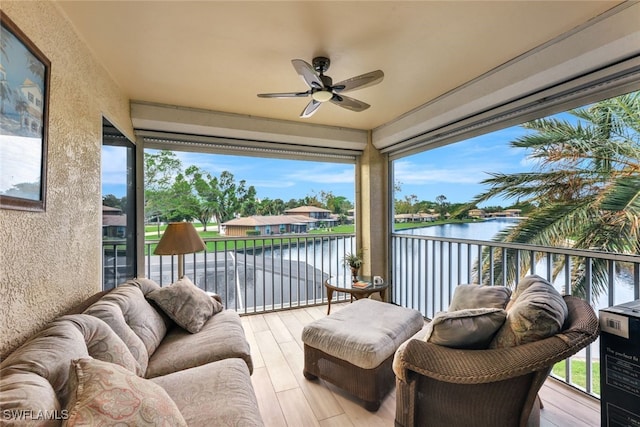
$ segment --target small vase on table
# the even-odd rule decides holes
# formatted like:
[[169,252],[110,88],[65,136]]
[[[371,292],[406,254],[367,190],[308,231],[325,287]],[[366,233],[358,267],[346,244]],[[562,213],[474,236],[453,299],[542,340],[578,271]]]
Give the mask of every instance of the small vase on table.
[[357,275],[358,277],[359,268],[357,267],[350,267],[351,269],[352,276],[352,280],[354,283],[358,281]]

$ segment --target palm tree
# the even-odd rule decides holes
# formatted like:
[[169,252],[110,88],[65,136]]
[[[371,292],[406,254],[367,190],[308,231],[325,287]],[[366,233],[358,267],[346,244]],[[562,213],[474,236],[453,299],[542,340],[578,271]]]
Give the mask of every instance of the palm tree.
[[[529,158],[537,163],[535,171],[512,174],[495,173],[482,182],[491,188],[478,196],[470,203],[477,204],[496,196],[516,199],[537,206],[526,219],[496,236],[497,241],[598,250],[619,253],[636,254],[640,251],[640,91],[599,102],[587,107],[568,111],[576,119],[569,121],[551,117],[532,121],[521,126],[532,132],[511,142],[510,146],[530,150]],[[530,260],[522,260],[519,272],[515,257],[508,257],[510,263],[503,267],[499,261],[500,254],[494,254],[494,278],[502,279],[504,273],[507,277],[507,283],[515,283],[529,268]],[[571,276],[573,293],[584,296],[586,287],[584,259],[571,262]],[[608,274],[606,261],[595,261],[592,265],[593,295],[596,299],[604,288]],[[483,254],[483,270],[489,270],[489,251]],[[556,262],[553,277],[564,263],[563,259]]]

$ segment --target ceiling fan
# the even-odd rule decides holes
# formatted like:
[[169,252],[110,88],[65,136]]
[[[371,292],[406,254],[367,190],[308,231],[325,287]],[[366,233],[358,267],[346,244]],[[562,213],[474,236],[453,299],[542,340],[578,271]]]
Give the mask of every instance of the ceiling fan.
[[342,94],[346,92],[377,84],[383,80],[384,74],[380,69],[333,84],[331,77],[324,75],[330,65],[329,57],[315,57],[311,65],[302,59],[295,59],[291,61],[296,71],[310,89],[304,92],[270,93],[258,94],[257,97],[268,98],[294,98],[311,96],[311,100],[302,112],[300,118],[307,118],[313,115],[322,103],[329,101],[334,104],[350,110],[358,112],[366,110],[370,105]]

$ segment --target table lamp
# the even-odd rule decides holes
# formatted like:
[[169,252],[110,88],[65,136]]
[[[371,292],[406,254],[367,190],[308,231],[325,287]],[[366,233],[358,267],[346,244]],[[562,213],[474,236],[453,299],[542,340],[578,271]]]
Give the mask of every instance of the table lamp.
[[154,250],[154,254],[159,255],[178,255],[178,279],[184,276],[184,254],[198,252],[203,250],[207,247],[204,242],[198,234],[191,222],[171,222],[167,227],[160,241]]

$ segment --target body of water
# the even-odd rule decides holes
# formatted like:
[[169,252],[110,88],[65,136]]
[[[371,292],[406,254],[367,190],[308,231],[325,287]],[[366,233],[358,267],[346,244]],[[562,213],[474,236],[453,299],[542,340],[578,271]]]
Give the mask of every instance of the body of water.
[[499,232],[510,226],[517,224],[520,220],[513,218],[497,218],[485,221],[469,223],[445,224],[404,230],[398,231],[398,233],[416,235],[439,237],[456,238],[475,240],[492,240],[495,235]]
[[[511,218],[497,218],[481,222],[456,224],[448,224],[397,231],[402,234],[475,240],[492,240],[501,231],[518,223],[521,219]],[[633,300],[633,282],[629,272],[624,270],[618,272],[614,279],[614,304],[619,304]],[[608,292],[599,297],[596,303],[596,309],[604,308],[609,306]],[[442,262],[433,263],[428,259],[424,259],[421,268],[438,270]],[[536,274],[547,278],[546,262],[542,261],[536,265]],[[457,253],[443,255],[445,263],[457,263]],[[559,277],[554,281],[554,285],[560,292],[564,285],[564,277]],[[463,271],[466,271],[467,261],[462,259]],[[477,256],[470,262],[477,263]],[[435,256],[436,261],[440,261],[440,256]],[[464,277],[460,282],[467,282]],[[447,256],[451,256],[450,261]]]

